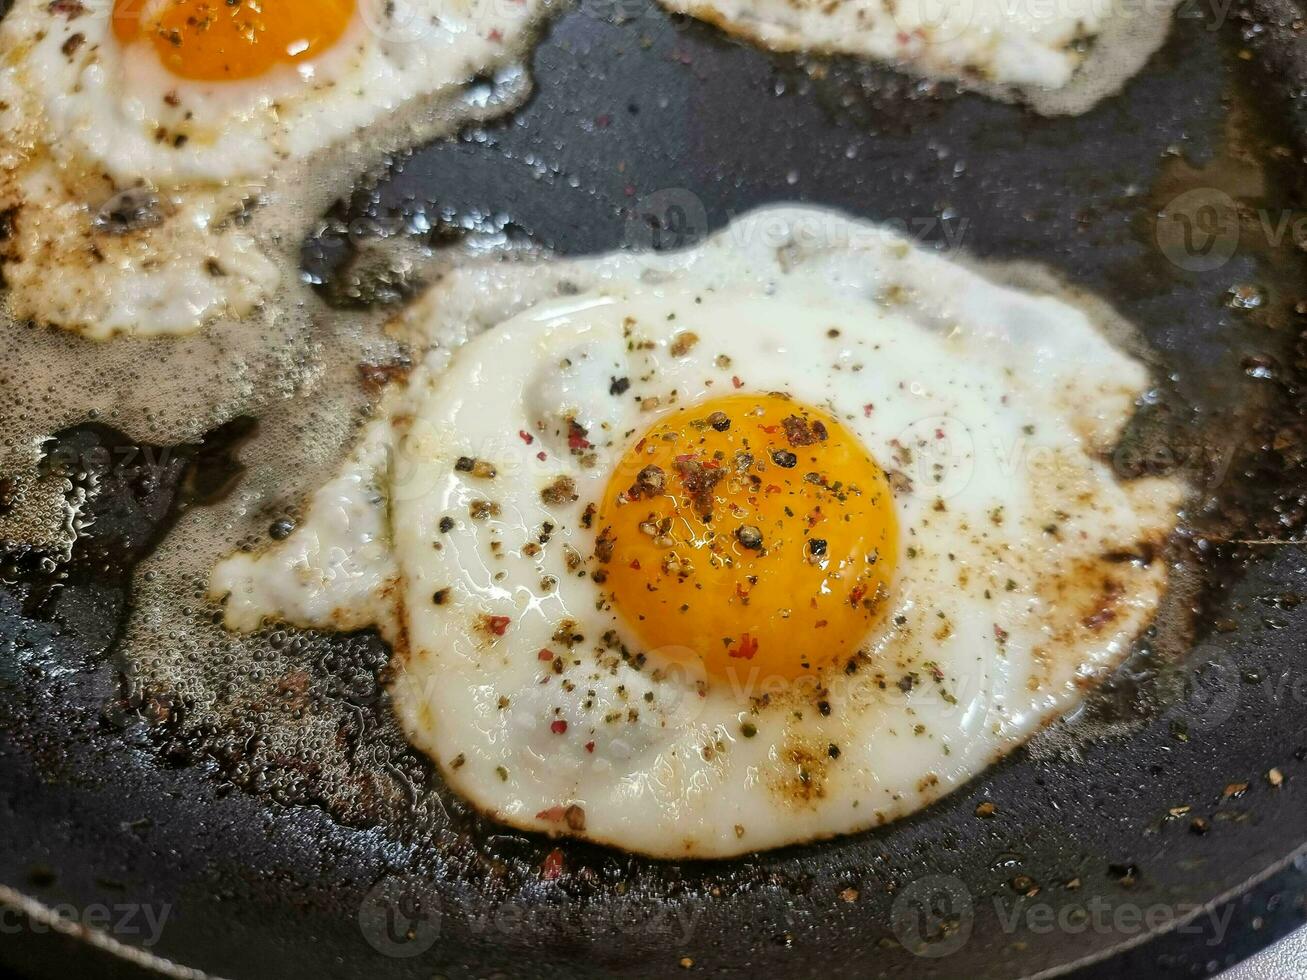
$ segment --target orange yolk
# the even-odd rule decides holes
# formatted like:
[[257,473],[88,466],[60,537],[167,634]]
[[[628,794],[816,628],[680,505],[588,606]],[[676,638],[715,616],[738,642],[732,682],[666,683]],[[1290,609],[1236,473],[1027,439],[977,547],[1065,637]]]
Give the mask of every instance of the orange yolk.
[[752,687],[772,681],[790,682],[828,665],[847,662],[882,616],[897,557],[897,524],[886,476],[860,443],[837,419],[779,394],[724,396],[682,409],[660,420],[626,452],[596,515],[597,553],[610,599],[652,655],[682,661],[700,658],[707,673]]
[[311,59],[337,43],[354,15],[356,0],[114,0],[113,27],[117,40],[126,46],[144,37],[151,42],[162,64],[178,78],[200,81],[252,79],[279,65]]

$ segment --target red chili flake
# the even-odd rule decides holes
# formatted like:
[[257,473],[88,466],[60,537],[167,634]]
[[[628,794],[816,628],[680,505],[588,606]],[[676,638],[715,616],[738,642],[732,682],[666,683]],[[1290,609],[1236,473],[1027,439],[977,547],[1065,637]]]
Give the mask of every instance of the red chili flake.
[[997,624],[994,624],[994,634],[999,643],[1006,643],[1010,634]]
[[588,752],[593,753],[595,746],[595,741],[590,741],[584,744],[585,750]]
[[825,628],[828,624],[828,620],[824,619],[819,620],[814,624],[815,628]]
[[765,489],[765,493],[769,494],[782,492],[782,488],[778,485],[773,484],[769,484]]
[[748,598],[750,590],[739,583],[736,583],[735,588],[736,593],[739,598],[744,599]]
[[774,434],[778,430],[779,426],[775,425],[760,425],[759,427],[765,432],[769,434]]
[[935,437],[937,440],[941,440],[945,438],[945,432],[940,428],[935,428]]
[[585,438],[588,431],[573,420],[569,420],[568,444],[570,449],[574,450],[592,448],[591,443]]
[[910,35],[900,30],[896,35],[896,39],[899,45],[906,45],[910,39]]
[[612,116],[606,113],[600,115],[595,118],[595,124],[600,128],[606,128],[612,123]]
[[743,381],[737,376],[732,376],[732,384],[734,388],[738,389],[743,387]]
[[859,584],[852,589],[850,593],[850,603],[854,606],[859,605],[866,594],[867,589],[865,585]]
[[486,620],[486,625],[489,631],[498,636],[504,636],[511,621],[510,617],[504,616],[489,616]]
[[502,30],[496,29],[492,29],[488,35],[489,40],[496,42],[501,42],[503,38]]
[[630,197],[634,197],[636,193],[636,188],[632,185],[627,185],[624,189],[625,196]]
[[562,820],[566,809],[562,805],[557,805],[541,811],[536,814],[536,819],[546,820],[552,822],[558,822]]
[[630,568],[636,570],[640,570],[641,566],[638,559],[633,559],[629,565]]
[[686,462],[694,459],[697,454],[691,453],[686,454],[680,454],[675,456],[674,458],[676,462]]
[[874,409],[874,403],[866,403],[863,407],[864,417],[870,417]]
[[737,647],[729,650],[729,654],[732,658],[745,659],[751,659],[757,653],[759,646],[757,640],[752,637],[747,631],[741,635],[740,641]]
[[809,526],[813,526],[825,520],[825,516],[822,512],[820,507],[816,507],[807,515],[807,522]]
[[59,14],[71,19],[80,15],[85,12],[86,8],[79,0],[52,0],[48,7],[48,11],[53,14]]
[[541,875],[544,880],[556,880],[562,875],[564,868],[564,857],[561,849],[555,848],[545,857],[541,867]]
[[559,719],[552,722],[550,726],[551,733],[560,735],[564,734],[567,730],[568,725],[566,721],[561,719]]
[[545,451],[541,451],[537,453],[537,459],[541,461],[546,461],[547,457],[547,453]]
[[554,653],[550,650],[546,648],[541,648],[538,653],[538,660],[543,661],[552,661],[554,657]]
[[534,436],[524,430],[519,430],[518,434],[525,444],[529,445],[534,442]]

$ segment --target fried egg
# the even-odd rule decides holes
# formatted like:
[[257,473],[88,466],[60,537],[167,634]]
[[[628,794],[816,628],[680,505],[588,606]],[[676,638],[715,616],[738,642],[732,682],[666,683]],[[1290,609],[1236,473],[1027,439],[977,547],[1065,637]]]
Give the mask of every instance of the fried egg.
[[375,624],[393,646],[392,704],[411,741],[436,761],[448,785],[492,819],[526,830],[569,835],[660,858],[720,858],[867,829],[913,812],[973,777],[1082,698],[1087,686],[1119,662],[1154,615],[1168,580],[1164,549],[1185,492],[1177,478],[1118,479],[1106,459],[1150,382],[1147,368],[1106,335],[1114,320],[1091,301],[1002,284],[956,258],[923,251],[892,232],[822,211],[785,207],[754,212],[687,252],[474,264],[451,272],[395,325],[422,357],[406,382],[390,390],[341,473],[309,501],[303,522],[285,541],[230,557],[214,570],[209,591],[234,630],[275,622],[348,631]]
[[1085,0],[1011,2],[1007,0],[681,0],[660,0],[668,9],[700,19],[775,50],[851,55],[894,65],[926,78],[947,79],[1003,99],[1019,98],[1047,114],[1079,113],[1118,89],[1139,70],[1165,39],[1174,2],[1166,0],[1126,5]]
[[13,314],[78,330],[88,335],[189,332],[218,316],[244,316],[275,288],[281,277],[263,242],[246,227],[251,205],[301,197],[328,176],[319,167],[325,153],[364,130],[391,132],[396,142],[416,137],[402,111],[433,95],[448,92],[515,59],[548,0],[314,0],[266,4],[245,0],[18,0],[0,25],[0,206],[5,218],[2,258]]

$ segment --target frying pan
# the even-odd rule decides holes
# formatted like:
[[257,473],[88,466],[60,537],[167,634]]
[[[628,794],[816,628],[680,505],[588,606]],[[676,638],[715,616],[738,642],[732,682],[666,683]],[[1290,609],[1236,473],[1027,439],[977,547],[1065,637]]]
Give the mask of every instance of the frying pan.
[[338,656],[305,664],[321,697],[352,700],[357,722],[342,732],[342,751],[388,760],[368,778],[401,782],[414,799],[440,796],[448,816],[435,824],[398,812],[337,812],[304,780],[253,771],[229,733],[188,726],[185,704],[132,689],[115,642],[131,604],[131,570],[187,508],[206,506],[241,479],[240,446],[258,423],[239,417],[193,446],[143,447],[91,420],[53,435],[44,465],[90,493],[88,521],[68,558],[6,545],[0,574],[0,962],[27,975],[298,977],[863,975],[892,977],[1191,976],[1213,973],[1302,923],[1307,839],[1307,556],[1299,544],[1307,518],[1302,258],[1294,240],[1307,131],[1301,13],[1286,5],[1182,4],[1170,40],[1126,90],[1079,118],[1049,118],[849,61],[809,62],[753,50],[639,0],[587,0],[552,23],[532,58],[537,94],[514,116],[403,155],[336,207],[304,250],[304,267],[328,305],[399,301],[416,285],[363,267],[358,228],[404,229],[415,211],[440,217],[433,248],[481,221],[565,253],[686,244],[754,205],[796,199],[892,221],[931,244],[957,234],[973,256],[1040,262],[1107,299],[1138,326],[1157,354],[1158,387],[1139,419],[1154,437],[1125,441],[1114,462],[1125,476],[1180,467],[1199,488],[1174,557],[1197,572],[1181,599],[1195,623],[1179,654],[1145,637],[1129,660],[1083,709],[939,804],[878,831],[728,862],[654,862],[488,826],[458,803],[414,752],[372,752],[385,738],[384,645],[371,634],[341,638]]

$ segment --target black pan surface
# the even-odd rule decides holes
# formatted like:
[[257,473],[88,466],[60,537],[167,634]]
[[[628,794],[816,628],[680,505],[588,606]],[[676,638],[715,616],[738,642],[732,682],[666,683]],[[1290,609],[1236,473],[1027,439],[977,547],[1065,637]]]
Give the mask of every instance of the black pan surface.
[[[1307,364],[1300,220],[1305,126],[1295,10],[1184,3],[1169,42],[1123,93],[1080,118],[1053,119],[843,61],[806,64],[733,43],[705,25],[671,19],[646,0],[587,0],[555,21],[532,58],[538,93],[513,117],[411,153],[332,212],[304,260],[331,304],[399,298],[414,285],[364,269],[352,253],[371,231],[394,235],[416,211],[449,219],[432,242],[474,217],[567,253],[686,244],[752,206],[795,198],[897,223],[930,242],[957,241],[982,258],[1036,260],[1112,301],[1157,349],[1159,392],[1140,424],[1166,438],[1122,445],[1116,464],[1127,474],[1182,467],[1202,488],[1177,555],[1201,571],[1191,651],[1180,663],[1146,641],[1110,685],[1077,717],[927,811],[876,832],[726,863],[657,863],[489,827],[449,798],[450,822],[437,825],[383,809],[336,813],[299,760],[257,757],[257,712],[235,733],[197,730],[166,691],[134,691],[113,646],[130,603],[130,571],[182,508],[200,506],[240,478],[239,446],[252,424],[238,418],[201,444],[144,454],[113,430],[88,422],[52,439],[46,465],[97,492],[70,562],[6,546],[0,568],[0,875],[0,962],[34,975],[124,975],[191,968],[232,977],[831,975],[988,978],[1044,975],[1185,977],[1212,973],[1302,922],[1307,831],[1307,555],[1299,545],[1307,512],[1302,371]],[[341,735],[363,778],[401,781],[415,796],[445,792],[423,759],[387,741],[378,678],[387,654],[375,636],[343,639],[338,657],[306,664],[321,697],[351,700],[359,720]],[[564,873],[551,881],[540,870],[557,846]]]

